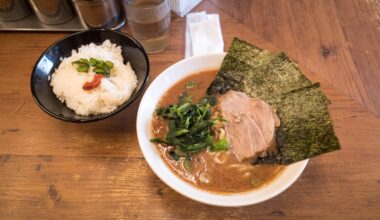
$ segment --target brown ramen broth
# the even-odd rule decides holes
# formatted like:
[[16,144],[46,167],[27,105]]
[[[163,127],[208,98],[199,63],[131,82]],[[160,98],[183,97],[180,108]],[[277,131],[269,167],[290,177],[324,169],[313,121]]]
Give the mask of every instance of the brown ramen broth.
[[[235,155],[229,151],[222,151],[212,152],[204,150],[192,156],[190,173],[183,165],[184,157],[178,161],[174,160],[168,153],[169,148],[157,143],[158,148],[161,153],[162,157],[168,166],[178,175],[185,180],[193,184],[202,189],[222,193],[243,192],[258,188],[266,184],[272,180],[283,171],[284,167],[279,165],[259,165],[255,166],[251,165],[249,161],[239,162]],[[157,107],[164,107],[178,102],[179,95],[186,90],[193,98],[193,102],[197,102],[206,95],[206,91],[208,87],[215,78],[217,70],[207,70],[192,75],[180,81],[170,88],[161,98]],[[158,117],[154,112],[152,125],[153,129],[153,137],[165,137],[168,131],[167,121],[161,117]],[[186,82],[194,82],[196,86],[186,89]]]

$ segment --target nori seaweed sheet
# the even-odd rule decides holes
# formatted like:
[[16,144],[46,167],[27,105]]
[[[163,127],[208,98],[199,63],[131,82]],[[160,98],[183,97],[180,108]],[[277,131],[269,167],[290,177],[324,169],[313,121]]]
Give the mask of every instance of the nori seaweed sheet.
[[281,121],[281,125],[276,131],[276,138],[278,149],[277,153],[263,158],[259,158],[255,163],[288,164],[296,162],[304,159],[313,157],[321,154],[340,149],[340,144],[334,132],[333,125],[329,115],[327,106],[330,102],[320,89],[319,83],[299,89],[294,90],[284,95],[278,105],[277,114]]
[[312,84],[311,81],[306,78],[298,68],[296,64],[289,60],[287,56],[283,53],[275,54],[265,50],[260,49],[241,40],[235,38],[232,43],[227,55],[224,59],[220,69],[215,80],[209,88],[208,93],[211,94],[221,93],[223,94],[230,89],[244,92],[253,97],[259,97],[270,104],[276,105],[276,101],[284,94],[292,90],[304,87]]
[[275,54],[257,47],[235,37],[226,55],[215,79],[208,89],[208,94],[223,94],[230,89],[243,92],[252,97],[259,97],[275,107],[281,122],[281,126],[276,132],[276,138],[278,146],[278,152],[273,155],[269,155],[256,161],[255,163],[265,163],[288,164],[312,157],[324,153],[339,149],[340,147],[339,142],[335,135],[327,106],[330,102],[320,89],[319,84],[313,84],[283,52]]

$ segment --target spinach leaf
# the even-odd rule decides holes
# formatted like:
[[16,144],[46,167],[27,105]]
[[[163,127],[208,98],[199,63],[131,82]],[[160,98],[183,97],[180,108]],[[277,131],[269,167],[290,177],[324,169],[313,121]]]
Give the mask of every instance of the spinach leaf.
[[220,117],[212,118],[211,113],[211,107],[216,105],[218,100],[213,96],[206,96],[197,103],[192,103],[192,97],[186,91],[180,95],[178,104],[172,104],[166,107],[157,108],[155,114],[168,121],[168,132],[165,137],[160,137],[152,138],[151,142],[164,144],[162,145],[175,147],[175,151],[170,152],[171,157],[176,160],[180,157],[186,157],[207,148],[214,151],[223,150],[228,150],[228,141],[225,139],[219,141],[215,141],[212,132],[212,125],[225,121]]

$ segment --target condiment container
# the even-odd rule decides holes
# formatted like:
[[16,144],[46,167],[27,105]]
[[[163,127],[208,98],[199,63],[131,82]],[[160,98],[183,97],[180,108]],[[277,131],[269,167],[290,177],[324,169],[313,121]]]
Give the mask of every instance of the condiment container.
[[14,21],[19,20],[29,15],[30,13],[30,9],[27,4],[26,0],[0,0],[0,21]]
[[117,0],[73,0],[73,1],[81,19],[83,20],[87,27],[91,28],[102,29],[107,29],[117,27],[120,23],[124,23],[125,18],[122,12],[120,2]]
[[29,0],[29,2],[36,15],[40,22],[47,24],[61,24],[66,22],[72,18],[74,14],[73,11],[71,4],[68,0]]

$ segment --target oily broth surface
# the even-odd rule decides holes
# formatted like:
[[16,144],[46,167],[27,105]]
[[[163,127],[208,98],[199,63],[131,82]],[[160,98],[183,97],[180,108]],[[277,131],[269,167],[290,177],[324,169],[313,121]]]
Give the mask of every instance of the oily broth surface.
[[[261,187],[272,180],[283,171],[284,167],[279,165],[267,165],[253,166],[248,162],[239,162],[233,153],[229,152],[209,152],[205,150],[192,156],[191,165],[192,169],[189,173],[183,166],[183,158],[177,162],[169,156],[167,148],[157,143],[157,145],[162,157],[171,170],[187,181],[203,189],[216,192],[226,193],[247,191]],[[186,83],[191,81],[195,82],[195,86],[187,90],[192,96],[194,102],[197,102],[206,95],[206,91],[208,87],[215,78],[217,70],[207,70],[191,75],[180,81],[170,88],[161,98],[157,107],[164,107],[178,102],[178,98],[181,93],[186,90]],[[154,114],[152,123],[153,133],[153,137],[163,137],[168,133],[167,122]]]

